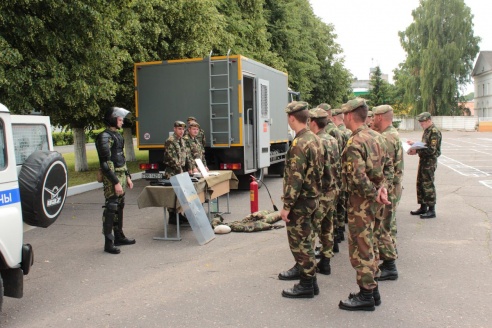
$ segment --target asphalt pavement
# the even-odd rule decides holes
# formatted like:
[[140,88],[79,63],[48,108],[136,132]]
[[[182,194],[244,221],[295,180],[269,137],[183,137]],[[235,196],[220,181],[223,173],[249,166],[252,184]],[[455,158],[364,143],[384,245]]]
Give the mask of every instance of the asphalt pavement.
[[[491,244],[492,186],[492,133],[464,132],[443,132],[443,151],[436,173],[437,197],[437,219],[423,220],[408,213],[417,208],[415,185],[418,157],[405,155],[404,195],[397,211],[398,233],[398,280],[380,282],[382,304],[373,312],[349,312],[338,309],[338,302],[356,290],[355,273],[349,263],[347,241],[340,243],[340,251],[332,260],[332,275],[317,275],[321,293],[313,299],[288,299],[281,297],[282,289],[291,287],[293,282],[277,280],[278,273],[291,267],[295,263],[288,247],[285,229],[251,233],[231,233],[219,236],[202,247],[197,242],[190,227],[182,227],[182,241],[160,241],[152,238],[163,235],[163,208],[138,209],[136,199],[147,183],[142,180],[136,181],[134,189],[129,191],[126,198],[124,231],[126,235],[137,239],[136,245],[121,247],[121,255],[104,254],[101,221],[103,197],[101,188],[69,197],[60,218],[49,228],[31,230],[25,234],[25,242],[33,245],[36,263],[25,280],[23,299],[5,298],[0,319],[0,327],[313,327],[492,327],[492,248]],[[249,212],[249,191],[233,191],[230,195],[230,214],[223,215],[227,222],[243,219]],[[282,178],[266,176],[265,181],[276,205],[281,207]],[[265,188],[260,188],[260,209],[273,209]],[[420,140],[421,132],[402,132],[401,138]],[[221,198],[221,209],[225,207],[225,198]]]

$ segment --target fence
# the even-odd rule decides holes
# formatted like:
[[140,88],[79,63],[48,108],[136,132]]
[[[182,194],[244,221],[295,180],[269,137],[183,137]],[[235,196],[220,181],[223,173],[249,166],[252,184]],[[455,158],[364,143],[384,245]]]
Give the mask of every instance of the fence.
[[[470,131],[475,131],[478,129],[479,121],[478,117],[472,116],[432,116],[432,122],[441,130],[447,130]],[[399,130],[406,131],[415,131],[422,130],[419,123],[415,118],[399,117],[395,117],[393,121],[400,121]]]

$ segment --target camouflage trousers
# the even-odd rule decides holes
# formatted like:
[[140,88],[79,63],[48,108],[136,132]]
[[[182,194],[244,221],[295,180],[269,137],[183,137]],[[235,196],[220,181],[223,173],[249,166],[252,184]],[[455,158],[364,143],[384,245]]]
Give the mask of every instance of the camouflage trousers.
[[433,207],[436,203],[436,190],[434,182],[435,171],[437,167],[437,158],[420,158],[418,167],[417,178],[417,196],[418,204],[425,204]]
[[376,220],[375,224],[374,239],[377,243],[375,250],[377,249],[378,253],[376,256],[378,260],[393,260],[397,259],[396,238],[396,210],[401,198],[402,190],[402,186],[400,182],[394,186],[392,191],[389,195],[389,200],[392,204],[383,206],[380,212],[381,216],[381,220]]
[[381,208],[380,204],[374,201],[370,201],[355,194],[350,194],[348,204],[348,232],[349,258],[352,266],[356,271],[356,280],[358,285],[365,289],[374,289],[377,285],[374,279],[379,272],[378,263],[376,257],[375,250],[374,229],[376,217]]
[[288,218],[290,221],[286,223],[289,246],[292,253],[297,264],[299,264],[302,270],[301,275],[307,277],[311,277],[315,276],[316,263],[313,246],[313,232],[315,228],[314,225],[314,214],[319,205],[319,199],[303,199],[302,201],[298,200],[295,205],[291,208]]
[[327,192],[321,196],[318,209],[314,212],[314,225],[315,229],[313,232],[313,246],[316,242],[316,237],[319,237],[320,244],[322,245],[321,251],[325,258],[332,258],[334,255],[333,251],[334,241],[334,234],[335,206],[336,192]]
[[[127,169],[125,165],[124,167],[120,168],[114,169],[114,173],[118,179],[123,189],[123,193],[121,196],[116,195],[113,183],[105,176],[103,176],[103,190],[106,203],[111,199],[115,199],[119,206],[119,208],[124,201],[124,197],[127,185],[127,179],[125,173]],[[114,222],[118,222],[118,216],[114,214]],[[104,214],[102,218],[104,224],[105,219]]]
[[345,227],[345,223],[347,216],[347,211],[348,193],[345,191],[340,191],[336,199],[336,207],[334,225],[336,227]]

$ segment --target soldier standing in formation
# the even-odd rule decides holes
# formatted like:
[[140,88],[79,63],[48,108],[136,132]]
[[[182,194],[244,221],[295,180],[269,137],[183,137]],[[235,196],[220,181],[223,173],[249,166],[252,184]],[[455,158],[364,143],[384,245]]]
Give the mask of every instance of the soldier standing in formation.
[[[336,220],[338,228],[337,241],[340,242],[344,240],[343,235],[344,230],[345,232],[345,225],[347,221],[347,208],[348,194],[344,189],[340,190],[336,204]],[[344,115],[339,107],[330,111],[332,115],[331,119],[333,123],[338,129],[341,133],[341,141],[339,141],[340,157],[352,133],[349,129],[347,129],[343,121]],[[342,179],[340,175],[340,184]]]
[[[416,150],[411,148],[408,152],[409,155],[419,154],[419,162],[417,176],[417,198],[420,208],[415,211],[411,211],[411,215],[420,215],[420,219],[430,219],[436,217],[435,205],[436,203],[436,189],[434,184],[435,172],[437,165],[437,160],[441,153],[441,145],[442,137],[441,133],[433,123],[431,119],[431,114],[427,112],[423,112],[417,116],[417,119],[424,130],[422,138],[422,142],[426,145],[426,148]],[[414,141],[407,141],[409,145],[413,145]]]
[[[341,175],[340,175],[336,178],[337,187],[339,191],[335,200],[334,227],[334,241],[333,252],[339,252],[339,248],[338,244],[344,240],[345,222],[345,209],[344,205],[340,215],[338,213],[338,203],[341,202],[340,197],[345,197],[341,191],[340,193],[341,185]],[[338,152],[340,160],[341,161],[340,157],[344,147],[348,138],[345,137],[344,132],[339,129],[335,124],[333,119],[332,110],[330,104],[323,103],[317,106],[323,109],[327,112],[328,116],[327,115],[328,121],[324,130],[330,135],[336,139],[338,147]],[[341,173],[341,170],[338,170],[339,174]]]
[[[311,298],[320,293],[316,280],[316,262],[314,254],[312,237],[314,226],[314,214],[319,205],[319,196],[321,192],[321,181],[323,173],[323,150],[320,139],[307,128],[308,115],[308,103],[294,101],[289,104],[285,110],[288,116],[288,125],[295,131],[296,135],[286,156],[286,162],[283,181],[283,207],[280,212],[282,220],[286,222],[289,246],[296,262],[297,269],[300,273],[300,282],[292,288],[283,290],[282,296],[290,298]],[[295,268],[279,274],[279,280],[290,280],[291,273]]]
[[373,128],[374,118],[374,114],[372,110],[368,110],[368,113],[366,118],[365,123],[369,128]]
[[334,223],[335,201],[337,197],[339,188],[337,184],[340,174],[340,155],[337,140],[326,132],[325,128],[328,121],[328,114],[326,110],[318,107],[309,111],[310,122],[309,125],[310,130],[318,136],[321,140],[324,152],[324,167],[322,181],[322,192],[320,196],[320,204],[315,213],[315,222],[316,232],[319,236],[321,245],[320,260],[317,264],[317,272],[327,275],[331,274],[330,260],[334,255],[333,251],[334,245]]
[[[123,210],[125,203],[125,192],[127,185],[131,190],[133,186],[130,173],[127,168],[124,153],[124,139],[118,131],[122,127],[125,117],[129,116],[130,112],[125,109],[117,107],[112,107],[105,112],[104,119],[107,128],[97,136],[95,143],[103,176],[103,188],[105,200],[105,209],[103,213],[103,233],[105,240],[104,251],[113,254],[120,254],[120,249],[114,246],[135,244],[135,240],[127,238],[123,232]],[[114,230],[114,237],[112,233]]]
[[378,132],[385,138],[389,156],[392,158],[394,172],[393,187],[388,196],[391,204],[385,205],[382,214],[383,220],[375,222],[381,224],[379,228],[375,228],[376,239],[378,240],[379,258],[384,261],[379,267],[381,274],[378,281],[389,280],[395,280],[399,277],[395,262],[397,258],[396,241],[397,226],[396,219],[396,210],[401,198],[404,163],[403,158],[403,150],[397,129],[392,125],[393,117],[393,108],[388,105],[383,105],[373,108],[374,118],[373,129]]
[[343,186],[348,191],[349,197],[348,205],[349,255],[351,264],[356,271],[356,279],[360,289],[358,293],[349,295],[348,299],[339,302],[339,308],[354,311],[373,311],[381,302],[376,276],[378,272],[378,265],[374,248],[375,242],[373,234],[376,216],[381,209],[382,204],[389,204],[386,184],[388,178],[394,179],[388,171],[386,178],[384,170],[390,168],[392,164],[386,152],[384,139],[380,134],[368,128],[365,124],[368,108],[363,98],[356,98],[343,105],[344,121],[348,129],[353,132],[342,154],[342,166]]

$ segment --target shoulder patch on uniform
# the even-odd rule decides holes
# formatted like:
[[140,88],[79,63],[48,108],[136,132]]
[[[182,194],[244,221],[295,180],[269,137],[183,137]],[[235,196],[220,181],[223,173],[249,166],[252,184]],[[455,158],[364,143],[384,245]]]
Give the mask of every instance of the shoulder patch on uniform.
[[296,146],[297,144],[298,139],[294,139],[292,143],[292,146]]
[[434,146],[437,144],[437,139],[436,141],[435,139],[431,141],[431,145]]

